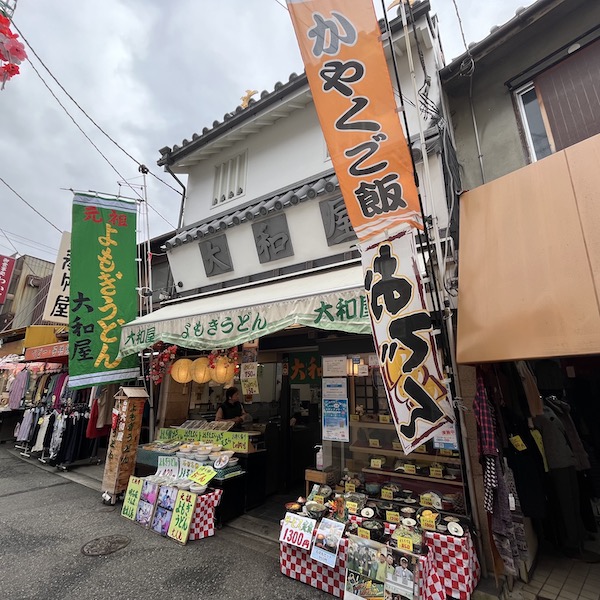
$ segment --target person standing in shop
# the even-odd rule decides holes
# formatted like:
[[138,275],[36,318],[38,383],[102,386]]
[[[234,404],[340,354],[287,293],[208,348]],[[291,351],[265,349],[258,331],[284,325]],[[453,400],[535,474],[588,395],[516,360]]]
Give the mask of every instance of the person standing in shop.
[[246,418],[247,414],[239,400],[239,390],[235,387],[231,387],[226,390],[225,395],[226,399],[218,408],[215,419],[217,421],[234,421],[234,428],[239,429]]

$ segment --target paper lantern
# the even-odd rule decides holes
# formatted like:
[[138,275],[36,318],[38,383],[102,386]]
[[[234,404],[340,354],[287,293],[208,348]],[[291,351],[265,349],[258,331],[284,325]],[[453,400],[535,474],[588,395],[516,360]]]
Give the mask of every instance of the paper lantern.
[[224,384],[227,382],[232,380],[235,374],[235,363],[230,362],[228,358],[224,356],[221,356],[216,359],[214,367],[211,370],[211,379],[217,383]]
[[211,370],[209,366],[208,358],[205,356],[194,360],[191,366],[191,375],[193,380],[197,383],[202,384],[206,383],[211,380]]
[[192,376],[191,371],[192,361],[189,359],[178,359],[172,366],[170,374],[173,379],[177,382],[182,384],[192,382]]

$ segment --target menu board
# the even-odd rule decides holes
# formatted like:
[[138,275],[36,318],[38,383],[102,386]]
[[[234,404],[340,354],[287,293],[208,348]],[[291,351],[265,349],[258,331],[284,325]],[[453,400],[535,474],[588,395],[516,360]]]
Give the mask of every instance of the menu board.
[[187,543],[192,520],[195,511],[197,495],[185,490],[179,490],[178,492],[169,526],[167,535],[173,539],[183,544]]
[[123,506],[121,512],[122,516],[131,520],[136,520],[136,513],[141,494],[143,482],[143,478],[132,476],[130,476],[128,486],[124,497]]

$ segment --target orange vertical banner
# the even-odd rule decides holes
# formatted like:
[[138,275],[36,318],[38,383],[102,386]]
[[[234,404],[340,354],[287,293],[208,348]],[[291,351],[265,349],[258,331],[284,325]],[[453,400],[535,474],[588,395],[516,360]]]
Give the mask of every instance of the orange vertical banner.
[[422,229],[422,219],[409,148],[399,120],[379,26],[371,0],[287,0],[317,112],[353,228],[361,243],[379,234],[404,226]]

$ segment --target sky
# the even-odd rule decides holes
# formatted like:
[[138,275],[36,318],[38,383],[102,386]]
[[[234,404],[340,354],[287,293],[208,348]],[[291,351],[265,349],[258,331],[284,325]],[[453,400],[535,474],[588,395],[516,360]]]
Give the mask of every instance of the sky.
[[[246,89],[272,91],[276,81],[286,82],[291,72],[301,73],[303,68],[285,0],[63,0],[58,2],[19,0],[13,21],[27,42],[26,48],[31,61],[21,64],[21,74],[14,77],[0,93],[3,129],[0,139],[0,177],[21,196],[22,200],[0,182],[0,255],[28,254],[54,263],[62,231],[71,229],[72,191],[92,191],[135,197],[142,193],[142,180],[136,163],[105,138],[61,90],[33,54],[32,49],[69,94],[123,149],[172,187],[178,187],[170,175],[156,165],[160,148],[180,143],[235,109]],[[509,21],[519,6],[531,4],[531,0],[511,0],[489,3],[478,0],[456,0],[467,43],[479,41],[488,35],[491,27]],[[148,222],[141,225],[138,239],[158,236],[176,228],[181,200],[180,194],[149,175],[146,192],[150,209]],[[453,0],[431,0],[432,11],[438,15],[444,52],[447,62],[465,51]],[[110,166],[74,124],[73,118],[108,159]],[[42,78],[54,92],[71,117],[45,87]],[[381,16],[381,0],[375,0],[376,9]]]

